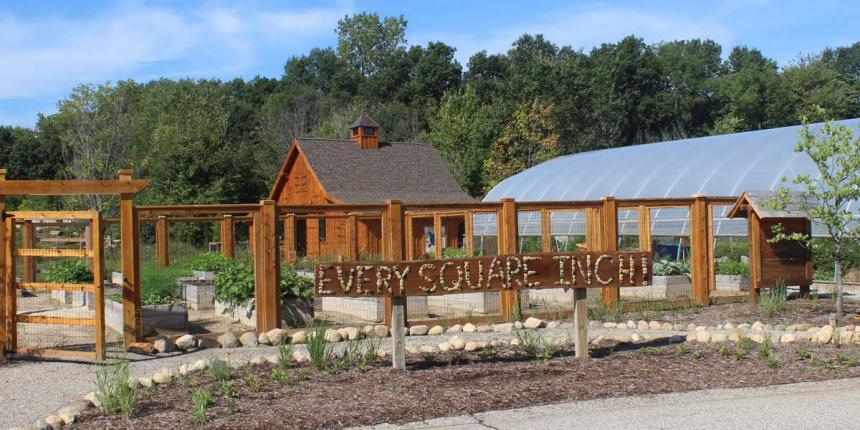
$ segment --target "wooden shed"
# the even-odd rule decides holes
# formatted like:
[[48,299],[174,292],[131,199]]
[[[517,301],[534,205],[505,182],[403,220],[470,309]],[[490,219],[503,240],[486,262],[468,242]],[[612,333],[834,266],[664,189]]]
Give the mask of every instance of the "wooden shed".
[[[780,225],[786,234],[799,233],[811,235],[812,222],[805,212],[798,210],[796,203],[792,203],[784,210],[772,210],[767,207],[767,200],[773,197],[773,192],[743,192],[729,213],[729,218],[747,218],[749,229],[750,257],[750,296],[753,303],[757,302],[761,287],[769,288],[782,281],[791,286],[799,286],[802,296],[808,296],[813,274],[811,251],[805,244],[797,241],[787,241],[769,242],[774,236],[774,227]],[[793,194],[792,202],[796,202],[799,195]]]
[[[381,204],[388,200],[399,200],[405,203],[431,202],[438,203],[468,202],[474,200],[464,192],[433,147],[429,144],[389,142],[381,142],[379,125],[367,115],[362,115],[350,127],[348,140],[305,138],[294,139],[268,197],[281,205],[326,204]],[[284,254],[288,261],[300,256],[312,258],[350,255],[348,239],[351,223],[348,214],[332,212],[321,216],[288,220],[284,232],[292,230],[293,234],[285,234]],[[356,225],[357,251],[360,256],[380,256],[381,224],[378,214],[353,214],[357,219]],[[416,257],[424,254],[425,242],[437,240],[424,232],[434,232],[431,216],[428,230],[424,220],[417,220],[413,227],[416,245],[413,253]],[[460,246],[463,220],[458,223],[446,220],[444,227],[445,236],[443,242],[447,246]]]

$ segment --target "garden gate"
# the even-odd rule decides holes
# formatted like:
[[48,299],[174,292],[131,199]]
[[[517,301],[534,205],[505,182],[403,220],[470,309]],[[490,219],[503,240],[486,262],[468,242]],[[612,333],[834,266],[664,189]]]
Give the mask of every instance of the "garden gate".
[[[104,285],[103,278],[104,266],[101,213],[94,211],[15,211],[7,213],[4,220],[5,252],[5,321],[0,327],[5,326],[5,349],[18,355],[68,359],[103,360],[105,356]],[[34,260],[40,258],[87,258],[93,281],[87,283],[37,282]],[[91,245],[82,249],[64,248],[41,248],[32,244],[33,226],[53,226],[58,229],[81,228]],[[17,259],[22,261],[26,274],[18,282]],[[17,246],[19,225],[22,247]]]

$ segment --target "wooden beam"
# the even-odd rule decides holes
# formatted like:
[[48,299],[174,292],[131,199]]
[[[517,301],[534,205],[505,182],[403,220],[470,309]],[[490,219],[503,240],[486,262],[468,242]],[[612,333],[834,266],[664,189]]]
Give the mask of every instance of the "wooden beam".
[[359,252],[358,247],[359,243],[358,236],[358,216],[354,213],[350,213],[347,219],[347,223],[346,227],[347,231],[346,237],[347,247],[346,257],[347,261],[357,261],[359,258]]
[[[616,251],[618,247],[617,226],[617,205],[615,199],[610,196],[602,197],[603,205],[601,212],[602,217],[601,230],[600,250],[605,251]],[[604,306],[611,310],[620,299],[620,290],[617,286],[613,288],[602,288],[601,293]]]
[[256,327],[257,333],[263,333],[279,327],[281,323],[280,306],[280,248],[277,233],[277,208],[273,200],[262,200],[260,204],[260,208],[256,215],[256,219],[254,223],[255,238],[254,249],[254,267],[256,310]]
[[692,291],[692,297],[695,303],[702,305],[708,305],[709,289],[709,270],[710,263],[708,259],[709,254],[708,249],[708,230],[707,201],[703,195],[695,195],[693,204],[690,207],[690,256]]
[[17,282],[16,278],[15,239],[15,228],[14,219],[8,217],[4,223],[4,229],[6,238],[5,263],[5,300],[3,304],[5,315],[6,336],[5,340],[7,350],[13,350],[17,348],[17,322],[20,320],[17,318],[16,295],[16,286]]
[[[6,315],[5,308],[6,286],[6,250],[7,246],[6,241],[5,226],[0,222],[0,363],[6,362],[5,354],[7,350],[6,345]],[[5,196],[0,195],[0,214],[5,213]],[[6,169],[0,169],[0,182],[5,181]]]
[[221,241],[221,249],[222,255],[228,258],[234,258],[235,243],[234,242],[234,228],[233,215],[228,214],[223,216],[221,223],[220,237]]
[[[518,227],[517,222],[517,205],[514,199],[508,198],[501,199],[501,207],[497,216],[497,229],[499,249],[498,253],[502,255],[515,254],[517,251]],[[519,293],[515,291],[502,291],[500,294],[500,312],[505,318],[519,320],[521,316],[519,301]]]
[[15,256],[46,257],[71,258],[77,258],[92,257],[92,251],[84,249],[61,249],[39,248],[36,249],[28,248],[29,249],[21,248],[15,250]]
[[757,304],[759,300],[761,284],[761,221],[758,215],[755,211],[750,211],[748,217],[749,255],[750,285],[749,300],[751,304]]
[[282,246],[283,252],[283,260],[288,263],[294,263],[297,261],[296,240],[295,232],[296,228],[296,224],[295,215],[289,214],[283,217],[283,242]]
[[18,323],[41,324],[50,324],[76,326],[96,326],[95,318],[85,318],[65,317],[38,315],[20,315],[16,317]]
[[552,252],[552,239],[551,228],[550,211],[545,208],[540,210],[540,221],[542,252]]
[[466,211],[464,215],[464,249],[467,256],[473,256],[474,252],[474,238],[473,215],[471,211]]
[[161,267],[168,267],[170,264],[169,249],[169,230],[166,216],[159,216],[155,226],[155,232],[156,250],[158,265]]
[[23,282],[18,284],[18,289],[29,290],[52,291],[65,291],[86,292],[90,292],[94,289],[93,284],[63,283],[35,282]]
[[92,267],[94,290],[93,299],[95,334],[95,343],[94,348],[96,361],[103,361],[105,358],[105,320],[104,309],[105,305],[104,288],[104,254],[103,249],[104,243],[102,233],[103,229],[101,216],[101,212],[93,212],[91,229],[92,235]]
[[143,190],[151,183],[147,180],[121,180],[13,180],[0,183],[0,194],[9,195],[50,195],[54,196],[83,195],[101,195],[134,194]]
[[[404,213],[402,203],[396,200],[388,200],[387,209],[384,216],[383,233],[385,244],[383,258],[387,261],[402,261],[404,254],[404,238],[403,229]],[[392,366],[396,369],[405,369],[405,343],[406,311],[406,296],[397,295],[385,301],[390,323],[390,329],[392,337]]]
[[[123,297],[123,340],[126,347],[138,340],[142,333],[141,295],[140,284],[139,233],[138,213],[134,207],[131,194],[120,194],[120,224],[121,246],[121,271],[123,275],[122,293]],[[119,170],[119,179],[130,180],[131,176],[131,170]]]
[[211,205],[148,205],[136,207],[139,215],[208,215],[239,214],[248,214],[259,210],[259,205],[255,204],[215,204]]
[[650,208],[641,204],[638,209],[638,224],[639,246],[639,250],[644,251],[652,251],[651,221],[650,212]]
[[[26,220],[22,225],[22,248],[36,248],[36,238],[35,229],[32,220]],[[36,260],[31,256],[26,256],[22,258],[22,278],[23,282],[35,282],[36,278]]]
[[438,212],[433,214],[433,219],[434,237],[435,241],[434,246],[434,254],[435,258],[440,259],[442,258],[444,248],[446,244],[446,238],[442,230],[442,219]]

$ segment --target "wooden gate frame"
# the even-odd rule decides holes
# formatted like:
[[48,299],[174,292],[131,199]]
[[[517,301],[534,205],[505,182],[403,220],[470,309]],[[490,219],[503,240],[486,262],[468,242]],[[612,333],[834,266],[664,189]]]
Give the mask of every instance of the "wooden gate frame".
[[[118,170],[118,180],[6,180],[6,169],[0,169],[0,215],[5,213],[5,196],[26,195],[47,195],[58,196],[81,195],[120,195],[121,254],[123,281],[123,298],[124,320],[123,339],[126,346],[138,340],[141,334],[142,325],[140,305],[139,240],[137,216],[132,200],[133,195],[149,186],[149,180],[132,179],[132,170],[123,169]],[[6,252],[5,235],[0,234],[0,284],[6,285]],[[5,324],[0,324],[0,351],[5,351],[5,333],[6,329]],[[0,306],[0,320],[7,321],[5,306]],[[6,303],[5,288],[0,290],[0,302]],[[0,352],[0,361],[5,359]]]
[[[4,221],[6,242],[5,255],[6,259],[5,272],[6,311],[5,320],[5,348],[18,355],[26,355],[47,358],[61,358],[90,359],[102,362],[105,358],[104,285],[104,262],[101,213],[96,211],[12,211]],[[24,222],[41,219],[71,219],[89,221],[92,246],[92,250],[60,249],[42,249],[31,247],[17,248],[15,244],[15,225],[18,219]],[[47,291],[68,291],[93,292],[94,318],[71,318],[36,316],[17,316],[17,300],[16,289],[31,289]],[[93,283],[50,283],[29,281],[17,283],[15,257],[84,257],[92,260]],[[17,344],[17,322],[37,324],[51,324],[81,326],[95,326],[94,352],[72,351],[50,348],[19,348]]]

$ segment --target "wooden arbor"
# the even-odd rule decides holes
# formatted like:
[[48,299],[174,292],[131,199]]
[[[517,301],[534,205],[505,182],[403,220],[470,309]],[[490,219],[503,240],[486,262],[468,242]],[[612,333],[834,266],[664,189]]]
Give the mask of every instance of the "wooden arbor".
[[[139,258],[137,221],[132,199],[133,195],[147,187],[150,181],[132,179],[132,170],[118,170],[118,180],[6,180],[6,169],[0,169],[0,212],[5,213],[5,196],[24,195],[51,195],[58,196],[81,195],[120,195],[121,250],[122,256],[124,327],[123,339],[126,344],[136,341],[140,334],[141,327]],[[0,283],[6,286],[6,275],[7,255],[0,259]],[[5,250],[7,237],[0,233],[0,250]],[[6,288],[0,290],[0,301],[6,303]],[[6,308],[4,305],[0,310],[0,316],[7,321]]]
[[768,209],[765,201],[773,195],[769,193],[751,193],[745,192],[739,198],[729,213],[730,218],[748,218],[750,251],[750,302],[757,303],[761,286],[769,287],[778,282],[784,282],[788,285],[799,285],[801,293],[804,297],[808,296],[813,273],[811,251],[801,243],[794,241],[781,241],[773,243],[769,241],[774,235],[774,228],[780,226],[786,234],[797,233],[811,235],[811,221],[806,214],[791,207],[781,211]]

